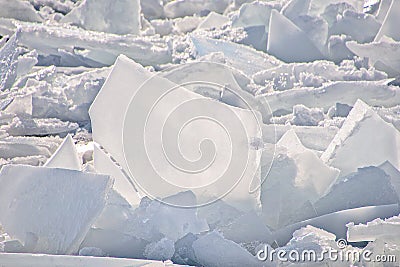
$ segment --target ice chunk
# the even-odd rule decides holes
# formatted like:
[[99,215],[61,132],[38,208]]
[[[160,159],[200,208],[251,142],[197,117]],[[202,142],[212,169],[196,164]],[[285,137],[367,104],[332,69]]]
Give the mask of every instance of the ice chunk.
[[353,53],[360,57],[367,58],[369,59],[369,64],[376,67],[377,69],[382,70],[388,73],[388,75],[393,77],[400,74],[400,42],[396,42],[390,39],[382,38],[380,42],[374,42],[366,44],[359,44],[353,41],[347,42],[346,45]]
[[109,1],[102,0],[83,0],[78,7],[75,8],[62,19],[61,22],[66,23],[71,23],[82,27],[88,30],[100,31],[105,32],[119,34],[138,34],[140,30],[140,4],[139,0],[122,0],[114,1],[111,6]]
[[263,138],[264,142],[269,143],[275,144],[285,133],[291,129],[293,129],[301,142],[304,146],[312,150],[325,151],[331,142],[338,131],[338,127],[324,127],[302,126],[280,125],[263,125]]
[[[314,205],[318,215],[322,215],[342,210],[350,209],[369,206],[374,206],[387,205],[399,203],[399,198],[392,184],[389,176],[383,171],[376,167],[368,167],[364,168],[360,168],[357,172],[342,178],[338,183],[334,185],[326,195],[317,201]],[[375,188],[372,192],[371,188]]]
[[77,171],[81,170],[81,166],[82,164],[77,152],[74,141],[69,133],[57,150],[52,156],[46,163],[44,166],[49,167],[56,168],[60,168],[73,170],[77,170]]
[[258,96],[261,97],[265,97],[273,113],[284,114],[292,113],[292,107],[298,104],[302,104],[310,108],[323,108],[325,112],[338,102],[352,106],[353,106],[359,98],[372,106],[377,106],[392,107],[398,105],[400,98],[400,89],[397,87],[387,85],[389,81],[387,80],[380,81],[340,81],[328,83],[318,88],[296,88],[296,90],[291,90],[269,93]]
[[339,174],[339,170],[328,166],[323,163],[315,153],[304,147],[298,138],[294,130],[289,130],[279,141],[276,145],[286,147],[288,156],[294,160],[297,166],[297,173],[295,181],[295,184],[303,189],[309,188],[310,191],[309,198],[312,199],[312,194],[316,194],[317,196],[321,196],[329,190],[331,185],[335,182]]
[[146,19],[155,19],[163,17],[164,13],[163,2],[159,0],[141,0],[140,2],[141,10]]
[[196,14],[200,15],[212,11],[219,13],[223,13],[228,6],[230,2],[229,0],[217,0],[219,1],[211,0],[206,0],[202,1],[196,0],[179,0],[175,1],[171,1],[167,3],[164,7],[165,15],[170,18],[173,18],[189,16]]
[[271,244],[274,242],[270,229],[266,226],[261,217],[259,217],[255,212],[251,212],[243,215],[238,218],[232,223],[224,227],[220,228],[221,233],[225,238],[235,242],[236,243],[244,243],[256,241],[265,242]]
[[385,172],[390,178],[390,182],[397,194],[400,200],[400,171],[393,166],[388,160],[381,165],[377,168],[379,168]]
[[0,3],[1,8],[0,11],[0,17],[7,18],[13,18],[18,20],[36,22],[40,22],[43,20],[30,3],[26,1],[19,0],[11,1],[5,0],[1,0]]
[[225,24],[229,22],[229,18],[225,16],[214,12],[210,12],[204,20],[198,25],[197,29],[213,29],[222,27]]
[[[398,151],[397,147],[400,142],[400,133],[393,125],[386,122],[370,107],[362,101],[358,100],[346,120],[344,124],[321,157],[325,162],[332,166],[341,170],[341,177],[357,170],[357,168],[369,166],[377,166],[388,160],[398,169],[400,166]],[[378,133],[375,129],[379,129]]]
[[317,126],[319,122],[323,120],[324,118],[324,114],[323,109],[315,108],[307,108],[306,106],[302,105],[295,105],[293,108],[293,118],[291,122],[292,124],[300,126]]
[[124,259],[101,257],[70,256],[60,255],[47,255],[11,253],[0,253],[0,261],[4,267],[11,267],[15,266],[24,267],[28,267],[32,266],[39,267],[43,267],[54,266],[55,263],[59,267],[81,266],[90,267],[124,267],[128,266],[143,267],[143,266],[150,267],[174,267],[179,265],[173,265],[162,262],[152,261],[148,260],[128,259]]
[[[345,1],[341,0],[311,0],[311,2],[309,10],[309,15],[315,15],[317,16],[322,14],[329,5],[334,4],[342,3]],[[357,12],[362,13],[363,11],[364,4],[364,0],[348,0],[344,2],[353,7]]]
[[375,41],[380,41],[383,36],[386,36],[391,38],[397,41],[400,41],[400,33],[398,29],[398,25],[400,24],[400,19],[398,15],[400,11],[400,2],[395,0],[393,0],[388,11],[380,29],[378,33],[375,38]]
[[311,0],[290,0],[292,1],[288,1],[286,5],[282,8],[281,12],[284,16],[293,21],[298,17],[301,16],[307,15],[310,6]]
[[[211,39],[203,37],[196,36],[192,36],[192,40],[197,53],[197,56],[201,57],[215,52],[222,52],[227,59],[227,64],[232,66],[237,69],[243,71],[246,75],[251,75],[257,72],[268,69],[278,66],[281,62],[274,57],[264,53],[257,51],[252,48],[227,41]],[[250,57],[252,60],[248,61]]]
[[145,249],[144,254],[144,255],[147,259],[158,260],[163,260],[161,261],[169,260],[171,259],[175,252],[174,243],[174,241],[167,238],[164,238],[156,242],[148,244]]
[[341,211],[325,215],[294,224],[281,229],[273,233],[275,239],[279,245],[285,245],[291,238],[293,232],[303,227],[310,225],[322,229],[331,233],[335,234],[337,238],[345,238],[346,236],[347,229],[346,225],[350,222],[361,223],[365,223],[378,217],[383,218],[388,218],[400,213],[399,204],[393,205],[375,206],[359,208]]
[[347,225],[348,229],[347,234],[347,238],[349,242],[374,241],[378,239],[383,239],[387,242],[389,240],[400,240],[400,216],[395,216],[390,218],[383,220],[379,218],[365,224],[354,225],[354,223],[350,223]]
[[[153,65],[169,63],[172,59],[171,52],[165,39],[162,39],[156,36],[144,36],[128,35],[124,36],[101,32],[88,31],[75,27],[62,27],[56,24],[47,25],[23,22],[15,22],[11,21],[11,29],[16,30],[19,24],[21,26],[20,43],[31,49],[36,49],[39,55],[39,59],[50,55],[53,59],[45,65],[72,66],[76,66],[77,62],[81,65],[92,67],[100,67],[106,65],[112,65],[117,57],[122,53],[145,65]],[[45,46],[42,40],[46,40]],[[0,20],[0,24],[5,23]]]
[[225,226],[230,224],[234,221],[244,213],[233,207],[221,200],[219,200],[211,204],[198,208],[198,218],[206,220],[211,230]]
[[224,266],[228,267],[243,266],[260,266],[262,265],[257,259],[244,249],[237,244],[231,241],[225,239],[217,232],[214,231],[210,233],[205,235],[194,241],[192,246],[197,260],[201,265],[206,266],[215,267]]
[[351,37],[354,40],[361,43],[365,43],[373,41],[379,30],[382,25],[371,15],[362,13],[358,13],[350,10],[346,10],[341,18],[330,27],[330,35],[337,35],[344,34]]
[[147,197],[143,198],[140,205],[133,213],[128,222],[124,231],[127,234],[153,242],[159,240],[160,234],[165,237],[175,241],[189,233],[197,234],[208,230],[208,226],[204,220],[198,218],[196,208],[183,208],[179,206],[189,206],[193,207],[196,203],[196,197],[192,192],[188,191],[171,196],[163,200],[165,203],[155,200],[151,201]]
[[376,18],[379,22],[383,23],[390,7],[393,1],[394,0],[380,0],[379,7],[377,14],[376,13]]
[[232,27],[241,27],[246,28],[256,26],[264,26],[264,31],[268,33],[268,28],[271,14],[271,10],[277,7],[272,4],[267,2],[255,1],[250,3],[246,3],[241,6],[237,14],[232,17]]
[[2,168],[0,175],[0,219],[3,229],[11,236],[17,238],[24,243],[31,234],[38,240],[31,252],[39,253],[62,254],[69,254],[78,252],[79,246],[90,227],[104,207],[106,197],[113,183],[108,176],[83,173],[77,171],[43,167],[17,166],[9,165]]
[[277,11],[272,9],[270,19],[267,52],[286,62],[305,62],[321,59],[323,58],[322,54],[305,33],[288,19]]
[[140,202],[140,198],[136,188],[130,179],[126,174],[121,167],[116,164],[112,159],[110,155],[107,155],[105,151],[100,148],[98,144],[94,144],[94,167],[97,173],[106,174],[111,176],[115,180],[113,188],[127,200],[130,205],[134,207],[138,206]]
[[8,113],[19,115],[32,115],[33,107],[32,98],[32,94],[27,94],[29,95],[19,96],[15,97],[12,101],[7,107],[7,108],[3,110]]
[[101,249],[94,247],[85,247],[79,250],[79,256],[88,256],[97,257],[101,257],[105,256],[105,254]]
[[17,74],[17,64],[18,51],[17,47],[19,39],[19,31],[17,31],[0,50],[0,91],[10,88],[14,82],[16,78]]

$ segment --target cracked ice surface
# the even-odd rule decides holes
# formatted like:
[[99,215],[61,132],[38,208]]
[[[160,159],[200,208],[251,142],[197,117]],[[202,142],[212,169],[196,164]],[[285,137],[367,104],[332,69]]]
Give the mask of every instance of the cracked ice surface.
[[[345,237],[350,244],[343,250],[400,256],[399,226],[400,170],[399,144],[400,117],[399,0],[117,0],[112,2],[103,0],[0,0],[0,266],[173,266],[177,264],[193,266],[309,266],[309,262],[259,261],[256,254],[263,249],[300,253],[307,250],[337,249],[335,240]],[[314,266],[398,266],[398,263],[332,262],[326,258]]]

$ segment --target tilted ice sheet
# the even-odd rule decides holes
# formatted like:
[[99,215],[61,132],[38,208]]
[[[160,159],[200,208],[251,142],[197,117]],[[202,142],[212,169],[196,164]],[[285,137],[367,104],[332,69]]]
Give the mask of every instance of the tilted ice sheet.
[[400,25],[400,20],[398,15],[400,11],[400,2],[395,0],[392,0],[392,2],[383,22],[379,32],[378,33],[375,38],[375,41],[380,41],[383,36],[386,36],[391,38],[397,41],[400,41],[400,34],[398,28],[399,23]]
[[396,168],[400,167],[398,148],[400,141],[400,132],[391,124],[386,122],[370,107],[362,101],[358,100],[346,120],[344,124],[321,157],[326,163],[341,170],[341,177],[357,170],[357,168],[371,166],[377,166],[389,160]]
[[108,176],[91,174],[70,170],[41,167],[33,167],[21,165],[16,166],[10,165],[2,168],[0,175],[0,221],[3,228],[11,237],[16,238],[26,245],[30,245],[29,251],[38,253],[65,254],[76,253],[82,240],[92,224],[99,215],[105,204],[105,200],[112,184]]

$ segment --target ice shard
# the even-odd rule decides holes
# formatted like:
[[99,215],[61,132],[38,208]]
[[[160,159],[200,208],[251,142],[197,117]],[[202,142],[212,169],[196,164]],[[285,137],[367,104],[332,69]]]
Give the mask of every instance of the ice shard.
[[70,134],[69,136],[69,133],[57,150],[45,164],[44,166],[49,167],[56,168],[60,168],[73,170],[77,170],[77,171],[81,170],[81,160],[78,155],[75,145],[75,144]]
[[323,59],[323,56],[319,50],[308,37],[306,33],[299,28],[292,22],[276,10],[272,10],[270,19],[267,52],[286,62],[306,62]]

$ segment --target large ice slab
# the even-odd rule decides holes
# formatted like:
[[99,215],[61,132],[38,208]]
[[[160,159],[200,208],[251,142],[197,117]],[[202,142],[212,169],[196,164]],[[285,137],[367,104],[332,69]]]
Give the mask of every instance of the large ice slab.
[[70,170],[41,167],[33,167],[21,165],[15,166],[9,165],[3,167],[0,173],[0,221],[3,228],[10,236],[19,240],[25,245],[29,244],[30,251],[35,253],[66,254],[76,253],[87,232],[104,207],[106,197],[113,183],[108,176],[91,174]]
[[400,2],[395,0],[392,0],[392,2],[387,13],[385,18],[379,31],[375,38],[375,41],[380,41],[383,36],[386,36],[391,38],[397,41],[400,41],[400,33],[398,29],[398,25],[400,24],[400,19],[398,15],[400,11]]
[[344,124],[321,157],[326,163],[341,170],[341,177],[357,170],[357,168],[371,166],[377,166],[389,160],[396,168],[400,167],[398,151],[398,145],[400,142],[400,132],[391,124],[386,122],[370,107],[362,101],[358,100],[351,111]]
[[110,2],[106,0],[84,0],[62,19],[61,22],[74,24],[82,27],[88,30],[100,31],[105,32],[119,34],[138,34],[140,31],[140,0],[121,0]]
[[319,50],[309,38],[306,33],[299,28],[292,22],[276,10],[272,10],[269,26],[269,30],[267,52],[286,62],[306,62],[323,59],[323,56]]
[[[92,121],[94,140],[105,148],[127,172],[141,193],[154,198],[161,198],[191,189],[203,204],[221,197],[228,202],[248,210],[257,208],[257,194],[250,194],[253,178],[257,177],[260,152],[251,145],[256,140],[261,140],[260,118],[258,112],[245,110],[229,106],[204,97],[178,86],[164,78],[154,76],[150,79],[151,73],[133,61],[121,56],[117,61],[111,73],[93,104],[90,110]],[[198,158],[197,149],[193,150],[193,142],[205,139],[214,140],[216,148],[221,150],[212,161],[213,148],[202,143],[201,149],[204,156],[190,163],[183,158],[179,151],[175,151],[174,144],[178,136],[181,151],[193,159]],[[229,132],[233,148],[233,152],[223,141]],[[190,116],[208,118],[203,121],[196,118],[192,125]],[[230,123],[236,123],[235,116],[238,120],[235,129],[230,129]],[[242,170],[230,170],[233,166],[240,168],[247,166]],[[110,111],[105,115],[103,110],[106,105]],[[111,126],[114,130],[113,135],[108,134]],[[238,152],[242,151],[236,156],[225,154]],[[221,128],[216,125],[224,125],[227,132]],[[180,111],[169,114],[171,110]],[[229,117],[229,124],[224,122]],[[183,124],[182,132],[178,133]],[[160,132],[164,136],[160,139]]]
[[[400,203],[399,198],[395,189],[391,182],[390,176],[380,169],[376,167],[367,167],[365,168],[361,168],[356,172],[344,177],[331,188],[329,192],[314,204],[315,209],[318,215],[322,215],[338,211],[369,206],[375,206],[395,204]],[[372,192],[371,188],[375,188]]]
[[78,171],[81,170],[81,166],[82,164],[77,152],[74,141],[73,140],[71,136],[72,135],[67,135],[67,136],[57,150],[46,163],[44,166],[48,167],[57,168],[69,169]]

